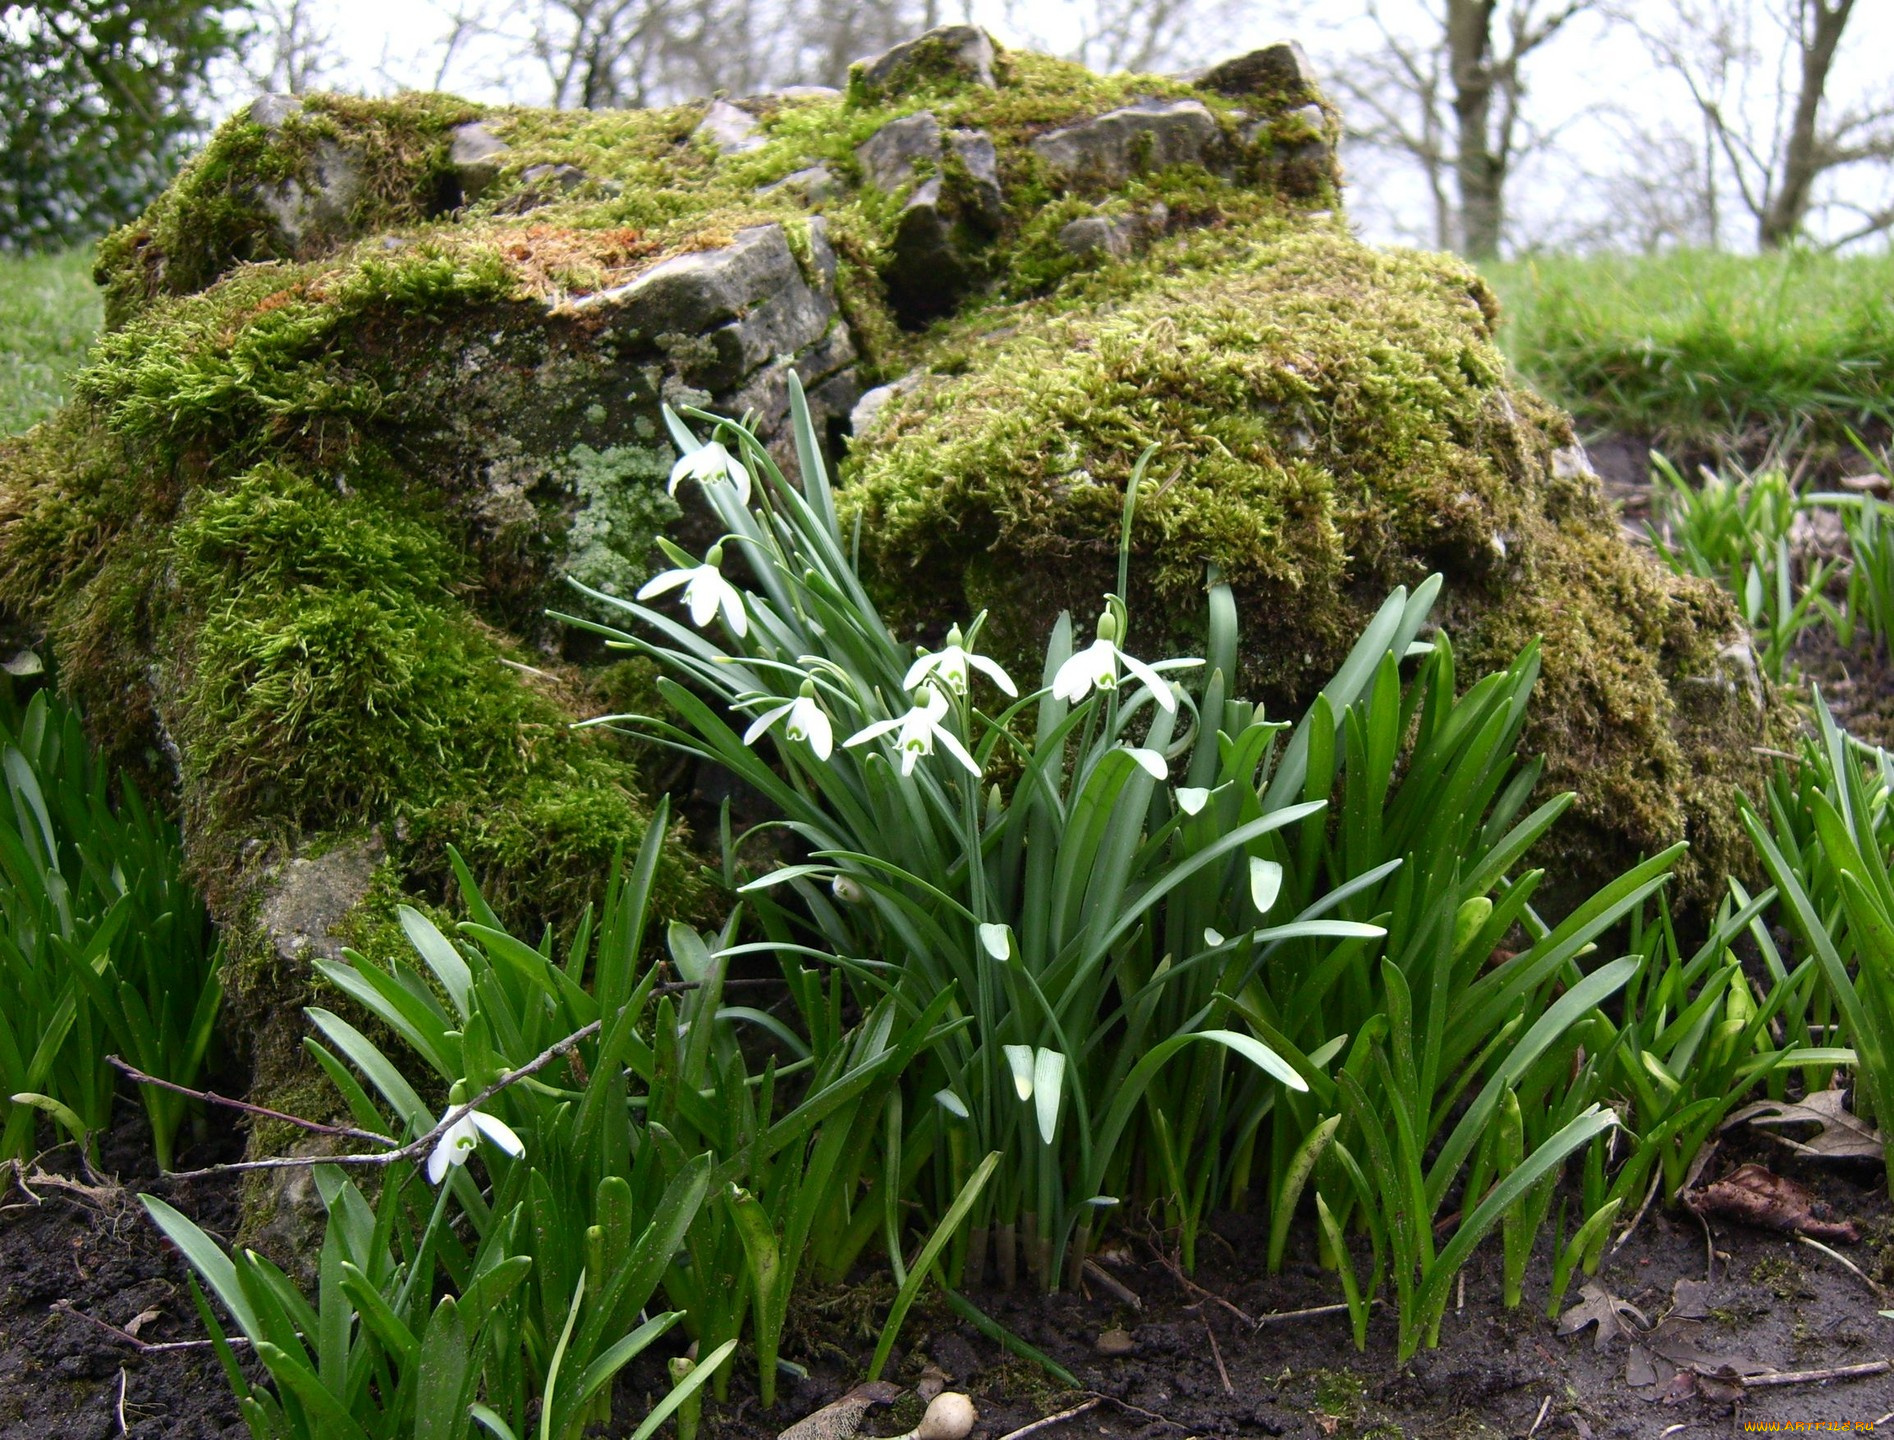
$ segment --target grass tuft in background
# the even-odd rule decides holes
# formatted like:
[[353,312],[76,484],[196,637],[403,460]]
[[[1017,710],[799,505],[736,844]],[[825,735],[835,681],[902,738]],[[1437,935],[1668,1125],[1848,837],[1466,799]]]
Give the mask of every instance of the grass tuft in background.
[[91,277],[92,255],[88,247],[64,253],[24,257],[0,257],[0,434],[17,433],[46,418],[63,402],[68,375],[79,365],[102,320],[102,304]]
[[1894,410],[1894,256],[1839,257],[1802,251],[1755,257],[1680,250],[1663,256],[1543,257],[1490,266],[1484,272],[1502,301],[1501,345],[1516,367],[1540,390],[1572,411],[1582,428],[1604,428],[1686,448],[1785,439],[1799,432],[1808,440],[1845,444],[1845,431],[1886,424]]

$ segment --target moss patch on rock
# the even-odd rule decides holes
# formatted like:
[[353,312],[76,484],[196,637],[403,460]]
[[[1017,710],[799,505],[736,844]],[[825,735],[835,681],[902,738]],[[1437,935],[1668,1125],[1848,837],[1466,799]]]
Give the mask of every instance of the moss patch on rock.
[[1085,291],[1011,309],[1003,335],[976,321],[945,364],[885,407],[848,468],[840,505],[862,528],[864,557],[893,612],[920,628],[990,608],[992,641],[1030,672],[1059,609],[1088,619],[1112,585],[1125,484],[1145,447],[1158,446],[1134,530],[1134,633],[1152,653],[1189,653],[1200,643],[1204,574],[1212,566],[1237,588],[1244,625],[1244,684],[1277,714],[1300,713],[1390,588],[1442,571],[1449,579],[1440,614],[1474,671],[1505,663],[1534,636],[1544,637],[1544,670],[1526,743],[1547,756],[1547,786],[1580,792],[1562,841],[1582,880],[1687,836],[1694,842],[1688,888],[1715,887],[1742,862],[1733,791],[1757,778],[1751,747],[1768,737],[1769,718],[1743,688],[1738,658],[1719,653],[1740,632],[1732,609],[1713,587],[1670,576],[1625,544],[1562,414],[1511,384],[1492,340],[1493,301],[1475,274],[1452,260],[1365,247],[1336,227],[1258,222],[1205,268],[1202,239],[1158,250]]

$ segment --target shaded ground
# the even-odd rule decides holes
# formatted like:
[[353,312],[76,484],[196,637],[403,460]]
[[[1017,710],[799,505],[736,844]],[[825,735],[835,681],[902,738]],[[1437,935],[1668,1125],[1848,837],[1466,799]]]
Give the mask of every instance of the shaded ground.
[[[1520,1310],[1501,1308],[1498,1245],[1484,1246],[1467,1271],[1462,1300],[1447,1313],[1439,1348],[1397,1367],[1393,1315],[1377,1311],[1365,1354],[1354,1349],[1344,1314],[1269,1318],[1339,1300],[1333,1277],[1294,1257],[1278,1277],[1263,1274],[1265,1221],[1257,1215],[1222,1215],[1201,1244],[1199,1273],[1188,1282],[1165,1260],[1158,1235],[1122,1237],[1107,1254],[1109,1271],[1140,1303],[1134,1306],[1094,1285],[1086,1296],[989,1293],[974,1297],[989,1314],[1067,1367],[1082,1383],[1075,1393],[1014,1358],[935,1301],[915,1313],[890,1375],[912,1385],[931,1365],[974,1396],[981,1414],[974,1440],[997,1440],[1020,1427],[1095,1400],[1090,1408],[1039,1433],[1053,1440],[1180,1440],[1181,1436],[1400,1437],[1643,1436],[1728,1434],[1751,1421],[1887,1422],[1894,1409],[1894,1372],[1848,1382],[1740,1389],[1684,1380],[1639,1387],[1626,1378],[1636,1353],[1623,1335],[1597,1345],[1592,1329],[1566,1336],[1543,1314],[1548,1281],[1544,1254],[1534,1264]],[[0,1213],[0,1440],[189,1440],[245,1435],[213,1357],[203,1348],[151,1353],[65,1312],[75,1309],[158,1343],[201,1338],[182,1270],[135,1208],[134,1189],[152,1184],[141,1124],[129,1120],[104,1148],[99,1179],[48,1158],[36,1205],[15,1186]],[[1868,1284],[1828,1256],[1787,1236],[1711,1221],[1712,1262],[1703,1224],[1687,1211],[1654,1207],[1601,1269],[1597,1283],[1656,1323],[1672,1308],[1677,1281],[1710,1281],[1683,1306],[1703,1318],[1665,1324],[1669,1351],[1789,1372],[1861,1364],[1894,1356],[1894,1328]],[[848,1390],[862,1375],[888,1295],[882,1282],[800,1301],[785,1354],[811,1371],[808,1380],[786,1380],[775,1412],[760,1412],[748,1372],[739,1370],[727,1405],[706,1407],[704,1440],[763,1440]],[[1855,1219],[1863,1239],[1835,1246],[1877,1281],[1894,1284],[1894,1215],[1872,1169],[1813,1168],[1765,1141],[1734,1137],[1707,1173],[1714,1176],[1754,1159],[1811,1187],[1832,1219]],[[228,1234],[236,1219],[235,1185],[174,1186],[168,1197],[213,1231]],[[664,1385],[661,1357],[649,1356],[620,1381],[617,1436]],[[912,1427],[922,1407],[911,1397],[870,1415],[864,1435],[893,1435]],[[228,1131],[183,1159],[191,1165],[238,1152],[237,1136]],[[1313,1256],[1313,1232],[1296,1232],[1289,1255]]]
[[[248,1435],[214,1356],[207,1348],[145,1352],[68,1311],[134,1332],[146,1345],[200,1339],[202,1332],[186,1282],[186,1267],[146,1220],[135,1198],[138,1189],[156,1190],[219,1236],[233,1233],[238,1215],[234,1185],[158,1185],[144,1119],[127,1106],[124,1120],[103,1145],[97,1174],[83,1174],[70,1149],[49,1153],[39,1164],[43,1177],[11,1185],[0,1202],[0,1440],[99,1440],[120,1435],[145,1440],[197,1440]],[[178,1164],[190,1167],[239,1156],[242,1137],[225,1125],[203,1142],[185,1145]]]
[[[1498,1246],[1483,1247],[1467,1271],[1463,1303],[1447,1314],[1439,1347],[1398,1368],[1392,1315],[1377,1313],[1365,1354],[1355,1351],[1344,1314],[1250,1324],[1249,1320],[1338,1300],[1334,1280],[1309,1263],[1291,1263],[1278,1278],[1258,1273],[1267,1230],[1257,1216],[1224,1216],[1202,1250],[1196,1290],[1183,1285],[1146,1240],[1128,1243],[1113,1273],[1144,1302],[1139,1310],[1095,1290],[1090,1298],[981,1295],[990,1314],[1070,1368],[1086,1390],[1072,1393],[1050,1384],[952,1317],[910,1321],[910,1347],[896,1371],[910,1381],[930,1362],[970,1390],[981,1409],[977,1437],[995,1437],[1098,1396],[1106,1399],[1044,1433],[1060,1439],[1205,1436],[1385,1437],[1496,1437],[1545,1436],[1725,1435],[1753,1421],[1887,1421],[1894,1408],[1894,1372],[1856,1381],[1755,1388],[1735,1399],[1697,1393],[1691,1382],[1635,1388],[1626,1381],[1632,1347],[1621,1337],[1598,1349],[1592,1330],[1564,1337],[1544,1313],[1548,1276],[1541,1255],[1518,1311],[1501,1309]],[[1706,1355],[1797,1371],[1865,1363],[1894,1355],[1894,1327],[1865,1283],[1823,1254],[1784,1236],[1714,1223],[1714,1266],[1708,1290],[1688,1296],[1707,1318],[1664,1327]],[[1688,1212],[1653,1210],[1601,1269],[1597,1282],[1656,1321],[1670,1308],[1674,1283],[1705,1279],[1705,1230]],[[1864,1241],[1839,1247],[1869,1274],[1894,1266],[1894,1218],[1871,1176],[1806,1171],[1773,1150],[1752,1155],[1809,1184],[1835,1212],[1863,1222]],[[764,1440],[791,1419],[842,1393],[852,1376],[819,1368],[811,1381],[791,1388],[777,1419],[738,1411],[706,1425],[716,1440]],[[1133,1350],[1120,1358],[1099,1354],[1098,1337],[1115,1328],[1128,1333]],[[898,1431],[898,1409],[869,1418],[873,1434]],[[1313,1254],[1313,1234],[1302,1231],[1290,1254]]]

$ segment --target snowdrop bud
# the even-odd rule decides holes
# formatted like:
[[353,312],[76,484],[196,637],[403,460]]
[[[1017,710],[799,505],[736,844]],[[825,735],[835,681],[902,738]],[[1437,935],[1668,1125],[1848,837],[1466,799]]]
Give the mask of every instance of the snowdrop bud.
[[815,698],[817,692],[815,681],[811,678],[805,678],[799,689],[799,695],[804,698],[811,699]]
[[863,903],[866,897],[862,886],[854,879],[846,875],[838,874],[832,879],[831,892],[837,900],[845,904],[856,905]]
[[712,546],[705,556],[705,564],[720,568],[723,560],[723,544],[719,542]]
[[920,1424],[913,1433],[913,1440],[964,1440],[970,1435],[977,1418],[976,1408],[968,1396],[959,1392],[944,1391],[930,1402]]
[[946,641],[947,646],[954,647],[962,646],[964,642],[964,636],[958,624],[952,626],[947,634]]
[[1109,607],[1099,617],[1096,628],[1096,635],[1098,639],[1113,643],[1119,639],[1119,629],[1117,617]]

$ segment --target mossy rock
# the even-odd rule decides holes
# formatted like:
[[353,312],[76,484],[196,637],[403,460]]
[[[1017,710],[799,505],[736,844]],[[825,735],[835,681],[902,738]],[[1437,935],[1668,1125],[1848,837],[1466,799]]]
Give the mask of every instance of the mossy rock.
[[1437,612],[1470,673],[1505,665],[1533,637],[1543,637],[1544,664],[1525,744],[1546,757],[1545,788],[1576,790],[1579,801],[1537,858],[1552,867],[1552,892],[1567,896],[1684,837],[1693,843],[1680,888],[1688,900],[1713,899],[1727,873],[1748,871],[1734,797],[1759,779],[1754,748],[1781,730],[1782,717],[1758,685],[1733,606],[1716,586],[1671,574],[1623,537],[1564,415],[1512,381],[1492,340],[1498,306],[1476,273],[1452,259],[1364,246],[1341,225],[1270,222],[1166,242],[1143,260],[998,316],[973,317],[938,339],[939,357],[879,404],[846,469],[843,524],[860,523],[864,563],[892,613],[920,634],[988,609],[990,642],[1011,664],[1035,674],[1053,618],[1066,609],[1086,625],[1113,586],[1126,483],[1145,448],[1155,446],[1132,537],[1134,638],[1154,656],[1195,652],[1202,639],[1205,575],[1212,568],[1235,588],[1244,629],[1242,689],[1279,716],[1298,717],[1389,591],[1439,572],[1448,580]]
[[[1445,569],[1449,618],[1474,664],[1495,663],[1543,631],[1548,677],[1538,725],[1556,779],[1577,784],[1598,856],[1652,848],[1688,830],[1706,868],[1724,863],[1729,787],[1747,776],[1756,709],[1716,676],[1731,617],[1709,589],[1667,579],[1620,541],[1588,477],[1556,460],[1570,427],[1506,378],[1490,342],[1491,297],[1458,266],[1367,250],[1338,221],[1337,117],[1291,53],[1181,78],[1100,76],[1047,56],[966,49],[925,45],[841,94],[808,90],[654,110],[573,113],[482,107],[444,96],[266,102],[227,124],[147,214],[100,246],[110,325],[64,413],[0,447],[0,620],[46,644],[105,745],[173,793],[194,868],[233,941],[233,1010],[256,1045],[293,1043],[309,977],[284,957],[266,914],[293,864],[378,835],[376,881],[336,932],[381,935],[394,898],[451,905],[447,847],[461,851],[502,913],[524,928],[570,921],[650,814],[648,754],[571,721],[648,703],[651,679],[545,613],[581,604],[565,577],[622,595],[652,570],[659,531],[707,544],[703,507],[672,501],[660,400],[745,412],[778,444],[793,370],[845,466],[844,502],[865,520],[864,553],[916,623],[992,606],[996,638],[1024,654],[1059,603],[1089,614],[1106,582],[1124,481],[1137,452],[1156,442],[1165,489],[1144,506],[1137,537],[1141,637],[1193,645],[1203,566],[1218,563],[1246,597],[1252,681],[1277,709],[1300,702],[1387,586]],[[952,253],[955,290],[902,305],[919,242]],[[687,914],[714,902],[681,848],[663,871],[661,908]],[[868,175],[860,148],[897,120],[925,142]],[[850,442],[864,390],[898,379],[909,391]],[[293,1094],[295,1068],[279,1054],[258,1073]]]

